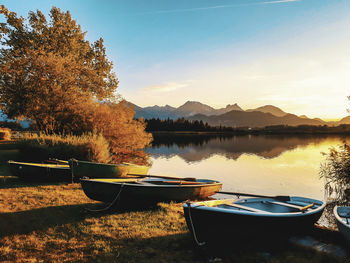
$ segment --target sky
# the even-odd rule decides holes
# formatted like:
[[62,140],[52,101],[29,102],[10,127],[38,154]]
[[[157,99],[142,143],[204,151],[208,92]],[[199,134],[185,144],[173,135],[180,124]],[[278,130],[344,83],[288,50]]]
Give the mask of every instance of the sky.
[[220,108],[236,103],[244,109],[250,109],[269,104],[279,107],[286,112],[329,120],[338,119],[349,115],[350,102],[347,98],[350,93],[350,1],[346,0],[149,0],[98,0],[0,0],[8,9],[26,18],[29,11],[41,10],[46,15],[53,5],[64,11],[69,10],[72,16],[87,33],[86,38],[92,42],[102,37],[107,50],[108,57],[114,64],[114,70],[119,80],[118,92],[125,99],[142,107],[156,105],[163,106],[167,104],[177,107],[189,100],[202,102],[216,108]]

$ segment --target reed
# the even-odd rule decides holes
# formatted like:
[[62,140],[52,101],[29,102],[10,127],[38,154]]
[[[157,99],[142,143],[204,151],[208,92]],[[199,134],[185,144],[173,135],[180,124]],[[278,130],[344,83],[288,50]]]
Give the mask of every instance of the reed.
[[325,179],[325,189],[328,196],[337,200],[341,204],[350,205],[350,146],[345,143],[341,145],[330,148],[328,153],[323,153],[326,157],[324,161],[321,163],[320,176]]

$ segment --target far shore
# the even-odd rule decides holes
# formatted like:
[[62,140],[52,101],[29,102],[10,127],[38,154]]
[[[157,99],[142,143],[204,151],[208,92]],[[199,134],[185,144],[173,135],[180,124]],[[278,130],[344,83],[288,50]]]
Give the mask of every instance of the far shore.
[[260,128],[251,128],[247,127],[237,128],[233,128],[229,131],[214,131],[206,130],[202,131],[190,130],[168,130],[146,131],[155,134],[167,134],[190,135],[295,135],[299,134],[320,135],[326,135],[330,134],[341,135],[350,135],[350,125],[341,125],[332,127],[330,126],[311,126],[307,125],[297,126],[288,126],[281,125],[277,126],[272,126]]

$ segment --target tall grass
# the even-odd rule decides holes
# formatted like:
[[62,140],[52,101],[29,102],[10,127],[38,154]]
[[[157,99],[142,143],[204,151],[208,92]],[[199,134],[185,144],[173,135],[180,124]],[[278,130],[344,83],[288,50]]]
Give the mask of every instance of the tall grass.
[[19,158],[24,161],[42,161],[47,160],[50,158],[54,158],[67,160],[71,158],[105,163],[109,163],[112,159],[112,158],[108,141],[100,134],[96,132],[86,133],[79,136],[67,134],[67,135],[48,134],[42,133],[25,133],[21,135],[18,142],[19,154]]

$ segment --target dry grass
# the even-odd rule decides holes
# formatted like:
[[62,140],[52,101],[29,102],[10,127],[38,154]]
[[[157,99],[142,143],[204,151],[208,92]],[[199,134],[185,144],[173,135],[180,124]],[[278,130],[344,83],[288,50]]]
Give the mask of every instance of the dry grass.
[[88,213],[83,209],[97,206],[85,196],[79,184],[62,185],[40,185],[26,186],[14,179],[8,179],[6,183],[1,184],[0,201],[1,222],[0,227],[0,261],[21,262],[39,260],[47,262],[88,262],[105,261],[112,262],[116,259],[121,262],[135,261],[152,262],[161,253],[165,263],[170,258],[182,258],[181,262],[194,262],[193,253],[184,253],[183,248],[187,246],[187,250],[191,250],[191,241],[188,237],[185,222],[182,215],[181,206],[165,204],[156,209],[143,211],[125,211],[113,214],[94,214]]

